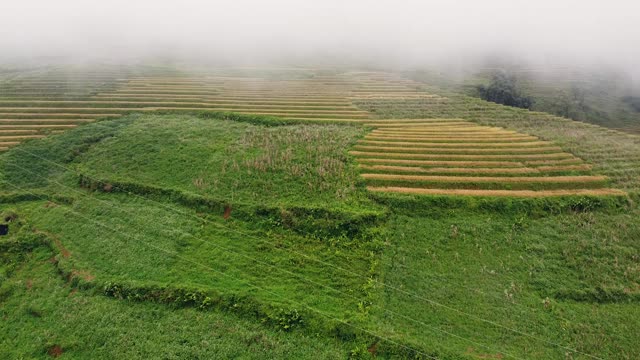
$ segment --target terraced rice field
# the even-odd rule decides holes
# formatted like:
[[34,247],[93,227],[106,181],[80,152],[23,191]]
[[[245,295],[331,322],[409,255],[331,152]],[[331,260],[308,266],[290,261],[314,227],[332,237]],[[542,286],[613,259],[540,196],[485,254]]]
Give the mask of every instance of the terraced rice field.
[[394,79],[385,74],[360,72],[351,72],[334,75],[321,75],[310,73],[300,79],[294,72],[276,79],[240,74],[232,76],[225,73],[190,75],[164,69],[143,69],[139,71],[108,68],[97,71],[81,71],[70,69],[36,70],[0,80],[0,131],[6,131],[0,133],[0,152],[18,144],[22,140],[41,137],[86,123],[134,112],[179,111],[213,111],[274,116],[290,120],[318,122],[326,121],[339,122],[357,122],[369,119],[371,114],[352,105],[354,100],[387,97],[436,98],[420,91],[413,81]]
[[365,123],[375,129],[358,143],[350,153],[355,156],[370,191],[412,194],[531,197],[578,195],[625,195],[622,191],[608,188],[609,179],[605,176],[593,174],[590,165],[550,142],[541,140],[537,137],[495,127],[481,126],[471,122],[458,119],[409,119],[405,120],[379,120]]
[[[122,67],[94,68],[70,68],[66,67],[54,68],[48,68],[42,69],[34,69],[10,74],[0,78],[0,151],[4,151],[28,139],[41,138],[49,134],[57,133],[87,123],[105,118],[122,116],[119,112],[109,111],[94,111],[90,108],[79,111],[67,105],[87,98],[98,91],[118,87],[119,78],[128,76],[130,70]],[[54,104],[55,108],[50,110],[42,109],[39,104]]]
[[348,72],[326,75],[309,70],[285,71],[274,77],[248,72],[216,71],[194,75],[165,69],[133,69],[108,68],[98,71],[79,71],[71,69],[38,70],[0,79],[0,152],[29,139],[39,138],[97,120],[121,116],[128,113],[166,111],[179,112],[210,111],[273,116],[293,121],[358,123],[374,129],[352,149],[351,154],[356,157],[370,190],[408,193],[516,196],[550,196],[572,194],[622,194],[607,188],[608,178],[592,174],[592,167],[554,143],[526,133],[497,126],[481,126],[463,116],[458,118],[411,119],[384,119],[386,113],[423,112],[440,115],[454,108],[457,114],[476,115],[480,123],[489,116],[486,107],[461,104],[458,100],[425,92],[423,84],[379,72]]

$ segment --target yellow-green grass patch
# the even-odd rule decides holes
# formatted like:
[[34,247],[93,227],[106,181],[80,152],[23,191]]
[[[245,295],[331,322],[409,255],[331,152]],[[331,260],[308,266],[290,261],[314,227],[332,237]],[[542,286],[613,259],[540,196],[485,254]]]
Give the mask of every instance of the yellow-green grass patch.
[[561,152],[563,153],[533,154],[511,154],[489,155],[482,155],[466,154],[462,155],[450,154],[424,154],[402,153],[369,152],[361,151],[350,151],[349,154],[359,157],[405,158],[416,159],[443,159],[492,160],[509,160],[513,159],[524,160],[551,159],[576,159],[572,154]]
[[509,142],[492,143],[488,142],[455,142],[451,143],[441,142],[413,142],[391,141],[380,141],[363,139],[358,141],[358,144],[375,145],[379,145],[384,146],[388,145],[393,146],[418,147],[426,147],[430,146],[439,147],[475,148],[516,147],[531,147],[548,146],[553,144],[552,142],[544,141],[522,142],[513,143]]
[[340,101],[320,101],[298,100],[271,100],[264,98],[255,100],[251,99],[222,99],[213,97],[199,96],[181,96],[163,95],[155,97],[156,96],[138,95],[118,96],[102,95],[96,95],[91,98],[93,99],[108,100],[136,100],[145,101],[164,100],[169,99],[174,100],[195,100],[199,102],[203,102],[215,104],[232,104],[242,105],[246,104],[267,105],[279,105],[302,106],[346,107],[351,108],[358,110],[360,110],[350,102]]
[[592,169],[592,166],[588,164],[580,164],[578,165],[567,165],[547,166],[543,166],[537,167],[537,171],[538,170],[542,172],[571,171],[588,171]]
[[394,132],[407,134],[428,131],[426,132],[439,131],[453,131],[494,132],[509,131],[500,128],[480,127],[468,124],[458,124],[456,125],[440,123],[433,125],[394,127],[376,127],[371,131],[380,132],[385,132],[390,133]]
[[[0,100],[0,103],[21,104],[141,104],[139,103],[148,104],[196,104],[215,105],[219,102],[214,99],[206,101],[196,101],[192,102],[184,101],[168,101],[163,99],[160,101],[149,101],[136,99],[130,100],[119,100],[115,101],[109,100],[100,100],[92,99],[90,100]],[[315,106],[306,104],[282,102],[275,104],[270,104],[263,101],[260,104],[256,103],[255,106],[280,106],[284,105],[296,107],[325,107],[330,109],[339,108],[347,108],[353,111],[366,113],[366,111],[361,110],[349,104],[336,106],[328,105],[321,105]],[[220,103],[229,106],[237,105],[246,106],[247,102],[237,101],[220,101]]]
[[[275,112],[253,111],[241,111],[228,109],[223,111],[225,111],[243,114],[263,115],[272,116],[283,117],[291,119],[299,118],[304,119],[324,119],[335,120],[333,119],[361,120],[367,116],[361,115],[335,114],[331,113],[323,114],[319,114],[311,112]],[[203,109],[206,110],[221,111],[216,109]],[[176,108],[175,110],[180,110],[180,108]]]
[[389,146],[379,146],[355,145],[354,148],[358,150],[369,151],[382,151],[405,152],[436,153],[448,153],[452,154],[457,153],[466,153],[470,154],[477,153],[495,153],[499,154],[524,153],[551,153],[562,152],[561,148],[556,146],[548,147],[525,147],[521,148],[517,147],[513,147],[507,148],[505,147],[493,149],[489,148],[451,148],[429,147],[411,147]]
[[0,124],[30,124],[51,123],[83,123],[94,122],[96,119],[0,119]]
[[537,166],[535,167],[541,166],[562,165],[577,164],[582,163],[582,160],[578,158],[566,158],[568,159],[550,160],[529,160],[524,162],[528,166]]
[[55,124],[39,125],[19,125],[13,124],[11,125],[0,125],[0,129],[31,129],[29,128],[38,129],[60,128],[72,128],[78,126],[75,124]]
[[375,136],[402,137],[418,137],[441,136],[467,136],[471,137],[476,136],[509,136],[514,137],[527,136],[531,136],[531,135],[514,132],[498,131],[470,131],[461,127],[434,127],[430,129],[424,129],[420,131],[416,131],[395,133],[391,131],[381,130],[374,130],[368,135]]
[[403,129],[401,130],[413,129],[417,129],[419,128],[423,130],[434,129],[449,129],[467,128],[471,127],[476,128],[470,123],[461,122],[439,123],[434,122],[427,124],[428,123],[420,124],[410,124],[406,123],[396,124],[372,123],[370,120],[366,125],[377,129],[381,129],[388,130],[386,129],[394,130]]
[[593,175],[554,176],[534,177],[506,177],[488,176],[484,177],[444,176],[415,175],[381,174],[366,173],[361,175],[364,179],[385,180],[427,182],[445,182],[476,183],[480,182],[489,183],[601,183],[608,180],[607,176]]
[[291,121],[296,121],[308,123],[328,123],[326,122],[342,123],[357,124],[361,123],[362,119],[350,118],[328,117],[312,117],[290,116],[278,116],[279,118]]
[[[121,117],[121,114],[107,114],[75,113],[55,113],[56,117],[75,118],[106,118]],[[22,113],[18,112],[6,113],[1,113],[0,111],[0,116],[4,118],[20,117],[29,118],[35,118],[50,117],[51,115],[47,113],[34,113],[28,112]],[[0,110],[2,110],[1,106]]]
[[91,98],[98,99],[140,99],[153,98],[163,100],[167,99],[172,100],[192,100],[204,101],[212,103],[230,103],[234,104],[259,103],[279,105],[281,104],[304,105],[340,106],[349,106],[358,109],[351,102],[340,100],[308,99],[304,98],[303,99],[277,98],[269,97],[233,98],[204,96],[182,95],[158,94],[143,95],[127,94],[121,95],[96,95]]
[[93,104],[131,104],[154,105],[158,104],[173,105],[197,105],[215,107],[262,109],[286,109],[322,111],[335,111],[361,113],[368,113],[349,105],[334,105],[306,103],[291,103],[285,102],[275,103],[252,101],[241,102],[237,101],[230,102],[226,101],[205,100],[197,101],[176,101],[176,99],[170,99],[173,101],[166,101],[162,99],[154,99],[150,100],[123,101],[119,100],[99,101],[92,100],[86,102]]
[[158,84],[142,84],[144,83],[134,84],[130,83],[121,88],[126,89],[138,90],[153,89],[158,89],[163,90],[167,89],[178,90],[223,90],[223,86],[219,85],[207,84],[176,84],[172,85]]
[[[89,107],[101,105],[110,105],[106,108],[111,108],[118,105],[138,105],[141,107],[176,107],[185,108],[196,105],[200,108],[207,108],[218,109],[222,111],[232,111],[236,110],[247,111],[259,110],[264,111],[291,112],[305,112],[341,114],[358,115],[368,115],[368,112],[351,108],[337,108],[319,109],[315,107],[307,106],[293,106],[289,109],[288,106],[268,105],[257,105],[241,104],[236,106],[228,104],[215,104],[203,102],[174,102],[170,101],[150,102],[122,101],[113,102],[109,101],[37,101],[33,104],[41,104],[45,105],[58,104],[67,104],[75,106],[82,105]],[[69,109],[74,107],[64,107],[60,106],[55,108],[64,108]],[[38,108],[26,106],[25,109]]]
[[454,136],[455,135],[447,136],[413,137],[397,137],[387,136],[367,135],[364,139],[371,140],[386,140],[409,141],[421,142],[422,141],[426,142],[435,141],[450,141],[483,142],[481,141],[492,142],[504,142],[527,141],[534,141],[539,139],[533,136],[514,136],[510,137],[508,136],[476,137]]
[[521,137],[525,136],[530,137],[530,135],[521,134],[499,133],[501,132],[489,133],[466,133],[458,134],[453,131],[448,131],[440,133],[432,134],[399,134],[399,135],[379,133],[372,133],[367,135],[372,136],[378,137],[401,138],[420,138],[441,137],[445,137],[449,136],[453,137],[472,138],[489,138],[493,137],[498,138]]
[[86,112],[90,113],[103,112],[103,113],[110,112],[114,116],[121,116],[121,112],[135,110],[138,108],[126,108],[104,107],[100,108],[84,107],[0,107],[0,111],[6,114],[15,114],[19,113],[26,114],[34,114],[38,113],[43,114],[54,113],[78,115]]
[[23,140],[26,139],[45,138],[45,135],[17,135],[15,136],[0,136],[0,141]]
[[163,110],[201,111],[224,111],[247,114],[270,115],[276,116],[283,115],[296,115],[300,117],[306,117],[310,118],[317,117],[324,117],[328,118],[335,117],[340,117],[367,120],[367,114],[344,112],[345,113],[335,112],[330,112],[318,114],[317,111],[280,110],[272,112],[260,111],[254,111],[242,109],[219,108],[205,107],[177,107],[173,106],[169,107],[155,106],[157,107],[137,107],[117,108],[107,107],[97,108],[93,107],[79,108],[75,107],[73,108],[63,107],[43,108],[39,107],[5,108],[1,109],[7,112],[12,111],[18,112],[28,110],[32,112],[36,112],[52,114],[62,111],[75,111],[81,114],[84,110],[93,112],[98,111],[131,112],[145,112]]
[[381,136],[432,136],[447,136],[451,135],[468,136],[486,136],[499,135],[520,136],[524,134],[514,132],[498,131],[489,131],[481,130],[483,131],[469,130],[455,130],[447,129],[445,130],[435,129],[433,130],[429,130],[405,132],[399,132],[380,130],[375,130],[370,133],[370,135]]
[[[474,121],[469,119],[455,118],[434,118],[412,119],[399,119],[381,118],[377,118],[372,121],[382,124],[392,125],[395,124],[403,124],[402,127],[416,127],[429,125],[431,123],[460,123],[460,122],[468,124],[469,126],[494,127],[501,128],[500,126],[492,125],[481,125]],[[358,105],[358,102],[354,102],[354,104]]]
[[397,159],[375,158],[360,158],[357,160],[361,163],[388,164],[415,165],[420,166],[435,166],[458,167],[505,167],[514,168],[518,167],[521,168],[526,166],[522,162],[512,161],[471,161],[449,160],[417,160]]
[[12,130],[0,129],[0,136],[2,136],[2,134],[11,134],[16,135],[25,134],[29,134],[38,133],[38,130],[28,129],[24,130]]
[[409,187],[382,187],[368,186],[367,189],[374,192],[387,192],[411,194],[432,195],[445,195],[472,196],[527,197],[527,198],[548,197],[579,196],[625,196],[628,194],[623,191],[614,189],[603,188],[599,189],[572,189],[550,190],[542,190],[538,191],[530,190],[483,190],[461,189],[407,188]]
[[246,101],[262,100],[266,101],[270,100],[285,101],[302,101],[325,102],[347,102],[344,97],[318,97],[299,95],[298,96],[292,95],[274,95],[272,94],[268,95],[234,96],[226,94],[222,95],[208,94],[201,96],[197,94],[182,94],[160,93],[125,93],[127,92],[109,93],[105,92],[94,96],[96,97],[107,96],[111,97],[112,96],[142,97],[176,97],[174,98],[183,97],[203,97],[218,100],[232,100],[241,101],[248,100]]
[[421,119],[378,119],[372,120],[372,123],[387,124],[409,124],[409,126],[417,124],[444,123],[463,123],[478,126],[482,126],[472,122],[464,119],[456,118],[423,118]]
[[538,174],[541,172],[537,169],[524,167],[520,168],[484,168],[462,167],[457,168],[451,167],[428,167],[406,166],[382,165],[371,165],[359,164],[358,167],[364,170],[395,172],[435,173],[478,174]]

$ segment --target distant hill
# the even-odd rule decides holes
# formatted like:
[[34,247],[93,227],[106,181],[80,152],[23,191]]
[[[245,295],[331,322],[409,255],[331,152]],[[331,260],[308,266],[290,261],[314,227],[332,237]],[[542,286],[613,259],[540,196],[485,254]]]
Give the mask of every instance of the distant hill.
[[479,89],[489,84],[496,71],[506,71],[516,78],[520,92],[533,100],[532,110],[546,112],[572,119],[632,133],[640,133],[640,97],[633,95],[631,82],[625,75],[614,71],[604,70],[594,72],[584,69],[558,69],[541,71],[535,69],[513,68],[497,68],[491,67],[454,74],[445,72],[414,72],[407,74],[412,78],[419,79],[452,91],[457,91],[475,97],[480,97]]

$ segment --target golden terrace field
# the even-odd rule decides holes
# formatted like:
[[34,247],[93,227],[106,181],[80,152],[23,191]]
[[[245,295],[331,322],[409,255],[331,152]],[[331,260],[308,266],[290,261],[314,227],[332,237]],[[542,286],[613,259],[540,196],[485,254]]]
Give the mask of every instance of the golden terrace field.
[[491,196],[519,196],[523,197],[579,195],[624,195],[624,192],[606,188],[607,177],[591,174],[591,167],[580,159],[564,151],[552,143],[527,135],[494,127],[480,126],[470,122],[454,119],[436,119],[410,120],[382,120],[366,123],[375,129],[356,145],[350,153],[356,157],[371,191],[441,195],[445,194]]
[[268,74],[209,73],[197,76],[173,72],[110,69],[96,72],[58,71],[26,73],[0,81],[0,152],[28,139],[38,138],[101,119],[118,117],[131,112],[188,112],[215,111],[278,117],[288,121],[311,122],[358,123],[374,129],[349,152],[356,157],[370,190],[401,193],[514,196],[599,195],[623,195],[623,192],[608,188],[608,178],[592,173],[592,167],[555,144],[527,134],[494,126],[480,126],[472,121],[452,118],[375,120],[376,114],[356,107],[353,103],[376,104],[411,101],[440,108],[449,106],[450,99],[421,91],[419,83],[382,73],[364,72],[350,72],[299,76],[291,69],[275,76]]

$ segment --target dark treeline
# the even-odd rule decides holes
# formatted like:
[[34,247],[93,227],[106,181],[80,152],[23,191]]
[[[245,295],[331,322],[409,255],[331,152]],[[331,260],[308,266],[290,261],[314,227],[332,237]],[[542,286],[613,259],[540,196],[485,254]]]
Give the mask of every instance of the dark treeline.
[[623,101],[633,108],[636,112],[640,112],[640,97],[628,96],[624,98]]
[[485,100],[509,106],[530,109],[533,105],[533,99],[527,96],[522,95],[517,86],[516,77],[505,72],[501,71],[493,74],[493,75],[490,85],[478,85],[477,90],[480,97]]

